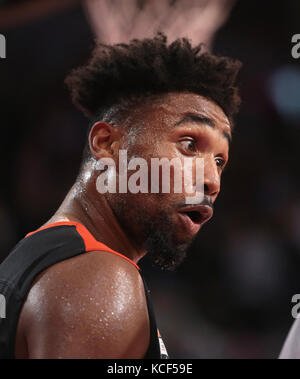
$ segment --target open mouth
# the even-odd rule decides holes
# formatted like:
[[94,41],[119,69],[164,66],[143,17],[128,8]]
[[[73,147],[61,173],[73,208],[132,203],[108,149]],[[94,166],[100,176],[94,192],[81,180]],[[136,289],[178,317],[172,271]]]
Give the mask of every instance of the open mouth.
[[199,212],[195,211],[189,211],[187,212],[183,212],[195,223],[201,223],[203,221],[203,217],[202,216]]
[[191,206],[179,209],[179,211],[178,212],[187,228],[192,234],[194,234],[198,232],[202,224],[203,224],[211,218],[213,214],[213,210],[212,207],[206,205],[203,205],[199,206]]

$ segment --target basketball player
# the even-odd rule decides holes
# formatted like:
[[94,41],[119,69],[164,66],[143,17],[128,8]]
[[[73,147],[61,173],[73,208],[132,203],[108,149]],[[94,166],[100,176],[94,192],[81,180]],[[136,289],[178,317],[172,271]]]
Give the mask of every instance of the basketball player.
[[[110,46],[98,45],[87,65],[73,71],[66,80],[74,102],[91,120],[82,164],[78,177],[58,210],[44,225],[21,240],[0,267],[0,293],[6,297],[8,315],[0,321],[0,357],[8,358],[166,358],[167,352],[158,331],[147,288],[138,263],[145,254],[163,268],[174,269],[184,260],[186,250],[203,224],[212,217],[214,203],[220,191],[221,174],[228,161],[233,119],[240,102],[235,80],[241,64],[237,61],[203,52],[201,46],[192,47],[187,39],[178,39],[169,45],[164,35],[158,34],[154,39],[134,40],[129,43]],[[184,193],[119,193],[99,193],[97,187],[98,161],[108,157],[118,164],[120,150],[126,150],[129,158],[140,157],[149,162],[151,158],[168,158],[201,157],[204,161],[204,201],[198,204],[186,205]],[[128,171],[128,181],[133,173]],[[116,173],[116,182],[120,179]]]

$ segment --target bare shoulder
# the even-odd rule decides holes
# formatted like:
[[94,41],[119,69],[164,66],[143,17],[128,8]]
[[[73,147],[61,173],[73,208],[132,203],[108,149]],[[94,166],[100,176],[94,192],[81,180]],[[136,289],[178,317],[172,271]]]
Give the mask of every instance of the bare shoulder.
[[138,271],[134,265],[121,257],[107,252],[90,252],[61,262],[45,270],[35,281],[29,293],[21,314],[18,329],[23,332],[27,341],[29,357],[40,358],[142,358],[146,353],[149,342],[149,321],[143,281]]

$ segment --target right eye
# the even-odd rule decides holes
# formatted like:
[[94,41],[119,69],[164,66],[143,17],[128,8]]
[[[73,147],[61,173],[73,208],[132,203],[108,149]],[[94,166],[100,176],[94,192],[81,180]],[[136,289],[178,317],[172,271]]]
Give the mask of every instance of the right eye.
[[195,153],[196,151],[196,140],[192,138],[187,138],[185,139],[179,141],[179,142],[182,148],[189,153]]

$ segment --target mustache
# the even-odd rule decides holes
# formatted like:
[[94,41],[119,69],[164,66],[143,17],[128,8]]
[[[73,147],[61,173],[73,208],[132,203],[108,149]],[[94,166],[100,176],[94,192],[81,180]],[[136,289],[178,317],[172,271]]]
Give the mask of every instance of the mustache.
[[213,210],[213,203],[210,197],[206,195],[204,195],[203,201],[199,204],[197,205],[206,205],[212,208]]

